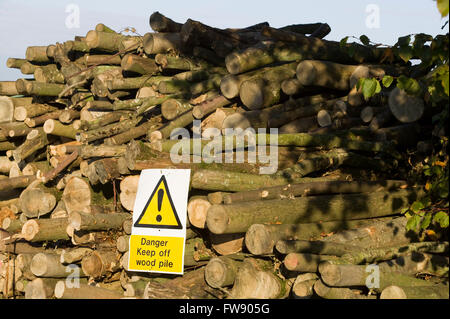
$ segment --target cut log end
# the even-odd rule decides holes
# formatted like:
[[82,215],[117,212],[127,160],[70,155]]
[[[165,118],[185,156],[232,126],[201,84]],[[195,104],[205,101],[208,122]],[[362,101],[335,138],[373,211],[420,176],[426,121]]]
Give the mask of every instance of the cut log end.
[[189,201],[187,208],[190,223],[194,226],[198,228],[205,228],[206,218],[209,207],[211,207],[211,204],[207,199],[203,198],[194,198]]
[[310,85],[315,82],[317,75],[317,71],[314,65],[314,64],[309,61],[303,61],[299,63],[299,64],[296,71],[297,77],[301,85],[306,86]]
[[56,284],[54,292],[55,297],[59,299],[63,297],[65,289],[65,281],[61,281],[63,280],[59,281]]
[[223,77],[220,83],[220,90],[223,96],[224,96],[229,99],[233,98],[239,95],[239,91],[240,81],[233,75],[228,75],[224,77]]
[[261,224],[254,224],[248,228],[245,238],[245,246],[252,254],[257,255],[261,255],[274,253],[273,252],[274,243],[270,235],[265,226]]
[[295,270],[297,267],[299,263],[298,259],[296,255],[297,254],[289,254],[285,257],[284,262],[283,262],[286,268],[286,269],[291,270]]
[[407,295],[406,294],[401,287],[396,286],[392,285],[393,286],[389,286],[384,289],[383,290],[380,296],[380,299],[407,299]]
[[229,219],[226,210],[220,205],[212,205],[209,209],[207,214],[206,223],[207,227],[212,233],[217,234],[221,234],[225,233]]
[[425,107],[423,99],[407,94],[403,89],[396,88],[390,92],[388,103],[390,110],[397,120],[403,123],[409,123],[414,122],[420,119],[424,112]]
[[318,268],[321,276],[321,278],[324,282],[325,283],[330,286],[335,286],[341,279],[341,274],[338,267],[337,266],[327,262],[323,263],[321,263]]
[[30,241],[39,233],[39,227],[38,223],[34,220],[28,220],[22,227],[21,235],[25,240]]
[[212,287],[214,288],[218,288],[223,287],[223,284],[226,279],[227,266],[226,264],[222,259],[218,258],[214,258],[210,260],[205,269],[205,279],[208,284]]
[[264,97],[262,84],[258,81],[246,81],[241,84],[240,90],[240,98],[242,103],[250,109],[259,109],[263,106],[264,102]]

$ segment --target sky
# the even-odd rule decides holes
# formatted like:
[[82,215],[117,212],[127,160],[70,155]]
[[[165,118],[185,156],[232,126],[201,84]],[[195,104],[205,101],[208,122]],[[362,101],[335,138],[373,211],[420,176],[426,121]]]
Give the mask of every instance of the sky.
[[333,0],[260,0],[256,1],[230,0],[221,1],[201,0],[125,0],[119,1],[91,0],[0,0],[0,81],[13,81],[24,76],[18,70],[6,68],[7,57],[24,58],[27,46],[36,45],[47,45],[74,39],[75,35],[85,36],[88,31],[94,29],[97,23],[103,23],[118,31],[132,26],[141,35],[152,31],[149,25],[149,17],[155,10],[178,22],[183,23],[190,18],[218,28],[239,28],[266,21],[273,27],[280,27],[291,24],[325,22],[329,24],[332,31],[325,39],[339,40],[346,36],[359,36],[365,33],[373,42],[393,45],[399,36],[421,32],[434,35],[448,32],[448,24],[444,31],[440,28],[448,18],[442,19],[433,0]]

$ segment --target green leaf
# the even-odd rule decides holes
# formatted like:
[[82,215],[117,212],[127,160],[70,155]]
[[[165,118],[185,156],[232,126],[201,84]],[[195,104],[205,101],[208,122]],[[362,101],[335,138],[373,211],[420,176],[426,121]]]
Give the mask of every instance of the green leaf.
[[422,202],[418,201],[416,201],[411,205],[410,209],[415,213],[417,213],[421,210],[425,208]]
[[448,15],[449,13],[449,0],[437,0],[437,5],[438,9],[441,14],[442,17],[444,17]]
[[366,79],[367,78],[359,78],[356,86],[357,91],[359,91],[362,87],[363,84]]
[[406,228],[407,230],[411,230],[415,231],[420,222],[420,217],[417,215],[413,215],[412,217],[408,219],[406,226]]
[[361,35],[360,38],[359,38],[361,42],[365,45],[369,45],[370,43],[370,42],[369,38],[365,35]]
[[409,61],[413,56],[413,51],[412,47],[408,46],[402,46],[398,48],[398,54],[399,56],[405,63]]
[[442,228],[445,228],[449,226],[449,218],[448,214],[443,211],[439,211],[439,212],[435,214],[433,218],[433,222],[435,222],[439,224]]
[[382,89],[379,81],[376,80],[376,87],[375,94],[376,94],[380,93]]
[[346,47],[347,42],[349,37],[347,36],[343,38],[340,40],[340,45],[341,49]]
[[367,100],[375,94],[377,87],[377,83],[379,82],[375,79],[373,78],[371,79],[367,79],[363,82],[362,87],[362,92],[364,96],[365,99]]
[[427,213],[422,220],[421,223],[420,227],[423,229],[427,229],[428,228],[430,224],[432,219],[432,215],[431,213]]
[[382,83],[384,87],[389,88],[392,83],[394,79],[392,76],[386,75],[385,75],[382,80]]
[[443,76],[442,79],[441,83],[443,88],[444,88],[444,92],[448,97],[449,95],[449,76],[447,73],[447,76]]
[[411,37],[410,35],[406,35],[408,36],[399,37],[397,43],[398,46],[401,47],[409,46],[409,45],[411,41]]
[[406,208],[402,208],[400,212],[400,214],[406,214],[409,210],[409,208],[405,207]]
[[415,79],[407,77],[407,76],[402,75],[398,77],[397,82],[397,87],[404,90],[407,94],[414,95],[420,93],[421,89],[420,85],[419,84]]

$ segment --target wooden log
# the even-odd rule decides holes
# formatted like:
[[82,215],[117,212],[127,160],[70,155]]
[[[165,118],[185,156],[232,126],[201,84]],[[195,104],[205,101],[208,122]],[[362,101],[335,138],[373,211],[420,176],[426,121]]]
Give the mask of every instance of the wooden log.
[[103,214],[99,213],[95,214],[91,214],[73,211],[69,213],[68,222],[75,230],[96,231],[100,230],[121,229],[123,222],[131,217],[129,213],[119,213]]
[[11,189],[24,188],[28,187],[35,179],[36,181],[36,176],[24,175],[23,176],[11,177],[13,178],[5,179],[0,179],[0,191],[7,190]]
[[278,240],[276,244],[276,250],[282,254],[299,253],[307,253],[323,255],[327,255],[340,256],[344,255],[348,253],[357,253],[363,250],[361,247],[353,245],[339,243],[318,241],[300,240]]
[[58,110],[56,111],[44,114],[43,115],[32,118],[26,118],[24,121],[24,123],[28,126],[32,128],[39,126],[43,124],[49,119],[58,119],[61,114],[62,114],[63,110]]
[[[277,29],[267,26],[262,29],[262,34],[277,40],[286,42],[290,42],[296,46],[298,50],[302,50],[307,58],[312,59],[334,61],[339,63],[354,64],[366,62],[374,62],[379,60],[384,52],[384,49],[373,48],[355,43],[347,43],[343,49],[338,41],[330,41],[321,39],[314,37],[310,37],[297,33]],[[350,55],[350,48],[352,51],[352,55]]]
[[159,69],[157,65],[153,59],[140,57],[140,56],[132,54],[126,54],[122,59],[121,65],[122,69],[126,71],[130,71],[144,75],[152,75],[158,73]]
[[[365,263],[371,263],[390,260],[416,252],[435,253],[443,253],[448,251],[448,242],[420,242],[416,243],[411,243],[378,248],[366,248],[357,253],[352,253],[344,254],[341,259],[342,263],[360,264]],[[424,260],[427,258],[419,258],[418,259]]]
[[53,278],[36,278],[27,284],[25,291],[25,299],[50,299],[53,297],[54,291],[55,286],[59,279]]
[[[191,185],[193,188],[211,191],[220,191],[233,192],[253,190],[263,187],[271,186],[284,185],[288,184],[290,182],[296,182],[298,183],[316,181],[320,181],[320,180],[308,178],[301,178],[294,180],[280,176],[257,175],[253,174],[238,172],[214,170],[202,169],[198,169],[192,174],[191,181]],[[332,180],[332,178],[321,178],[323,181],[328,180]]]
[[8,58],[6,62],[6,66],[9,68],[13,68],[20,69],[21,65],[27,61],[26,59],[14,58]]
[[305,253],[290,253],[284,258],[283,263],[286,268],[291,271],[304,272],[317,272],[320,264],[326,261],[337,259],[337,257],[329,255],[321,255]]
[[0,96],[0,123],[8,123],[13,121],[14,117],[15,107],[13,101],[13,99],[5,96]]
[[43,125],[43,129],[46,134],[50,134],[52,135],[64,137],[75,140],[77,131],[78,130],[74,129],[73,125],[65,125],[63,124],[59,121],[52,119],[47,119]]
[[181,277],[176,278],[163,283],[159,283],[154,281],[149,281],[145,289],[143,297],[145,299],[204,299],[209,295],[210,289],[204,278],[204,266],[195,270],[186,273]]
[[211,205],[206,196],[194,196],[189,199],[187,209],[188,217],[191,224],[192,225],[198,228],[205,228],[206,217],[208,209]]
[[[81,120],[81,129],[86,130],[92,130],[100,128],[103,126],[120,121],[121,120],[128,118],[131,116],[130,112],[124,111],[116,111],[114,112],[110,112],[102,115],[96,118],[88,120]],[[113,105],[108,102],[111,107],[112,110],[113,106]]]
[[188,102],[190,101],[175,99],[168,99],[161,104],[161,113],[164,118],[168,120],[172,120],[183,113],[193,108],[193,106]]
[[137,192],[139,180],[139,175],[131,175],[133,176],[128,176],[123,179],[120,183],[120,194],[119,196],[121,204],[125,209],[129,211],[133,211],[134,207],[134,204]]
[[36,162],[33,162],[29,163],[23,168],[22,173],[25,175],[33,175],[38,176],[35,174],[43,175],[47,173],[47,172],[51,170],[51,166],[49,165],[48,161],[40,161]]
[[143,47],[146,54],[156,54],[165,53],[169,51],[179,51],[181,47],[181,43],[180,34],[177,32],[169,32],[167,33],[146,33],[143,38]]
[[329,61],[310,60],[306,60],[299,63],[296,71],[297,73],[297,78],[302,86],[316,86],[325,87],[331,89],[346,91],[350,90],[350,77],[357,66],[334,63]]
[[95,65],[120,65],[122,60],[120,56],[116,55],[94,54],[86,54],[76,60],[77,63],[81,64],[86,67],[87,67]]
[[30,253],[20,253],[22,254],[17,254],[15,264],[16,262],[16,267],[22,272],[22,276],[26,279],[28,280],[32,280],[36,279],[36,277],[32,272],[30,267],[31,267],[32,260],[35,255],[36,254]]
[[211,245],[214,251],[221,255],[229,255],[238,253],[243,250],[244,239],[245,233],[221,234],[216,234],[210,233],[209,236],[211,243]]
[[[432,283],[419,279],[414,278],[415,273],[414,270],[418,271],[418,261],[413,261],[411,257],[407,258],[402,257],[401,260],[397,260],[390,263],[385,262],[377,264],[379,268],[379,273],[380,275],[376,283],[378,287],[372,287],[379,291],[391,285],[404,285],[420,287],[425,286],[432,285]],[[335,265],[331,262],[325,262],[320,264],[318,269],[320,273],[322,281],[328,286],[339,287],[366,286],[370,282],[372,271],[368,270],[366,265]],[[406,264],[401,263],[406,262]],[[407,269],[411,267],[412,269]]]
[[5,217],[2,222],[1,227],[2,228],[10,233],[17,233],[21,231],[23,224],[24,223],[17,219],[8,218],[10,217]]
[[394,119],[392,113],[389,108],[388,110],[387,108],[381,112],[375,115],[371,121],[369,125],[369,128],[373,130],[377,130],[381,128],[386,126],[388,124]]
[[292,286],[291,294],[292,294],[295,299],[309,299],[313,296],[314,292],[314,285],[317,280],[318,280],[318,276],[314,273],[304,273],[306,274],[301,274],[297,276]]
[[34,77],[37,82],[50,83],[56,83],[63,84],[65,83],[65,79],[62,73],[60,72],[55,64],[49,64],[45,66],[41,66],[35,69],[34,73]]
[[392,285],[387,287],[381,292],[380,299],[448,299],[449,297],[448,287],[445,285],[439,285],[420,287],[412,287],[407,285],[403,286]]
[[305,90],[305,88],[300,82],[297,78],[291,78],[284,80],[281,84],[281,90],[282,90],[284,94],[291,96],[296,95],[300,93]]
[[123,294],[108,289],[90,285],[86,284],[80,283],[79,287],[68,287],[64,281],[59,281],[55,286],[55,297],[59,299],[119,299],[123,297]]
[[251,109],[259,109],[273,105],[279,102],[281,98],[281,82],[294,76],[297,62],[286,64],[264,72],[259,76],[253,77],[243,82],[242,83],[239,90],[239,96],[244,105]]
[[129,249],[129,242],[130,236],[126,235],[124,235],[117,238],[117,240],[116,245],[117,249],[120,253],[124,253],[128,251]]
[[95,206],[105,207],[106,208],[111,206],[112,200],[111,198],[105,196],[102,191],[94,191],[90,184],[88,180],[79,177],[73,176],[67,183],[62,196],[64,203],[68,213],[75,212],[75,211],[80,212],[89,213],[93,210]]
[[67,124],[71,123],[75,120],[80,118],[80,112],[74,109],[67,109],[63,111],[62,112],[58,118],[61,123]]
[[119,52],[119,42],[126,36],[116,33],[106,32],[102,32],[94,30],[90,30],[86,35],[86,43],[90,49],[95,49],[108,52]]
[[219,256],[211,259],[208,263],[205,268],[205,280],[211,287],[215,288],[219,288],[233,285],[235,280],[238,269],[243,261],[236,260],[226,256]]
[[28,186],[20,195],[20,203],[22,212],[29,218],[33,218],[45,215],[51,212],[56,205],[57,201],[61,198],[61,193],[57,190],[51,187],[48,187],[39,181],[35,181]]
[[378,298],[374,295],[369,295],[369,296],[361,294],[360,291],[354,290],[347,288],[343,288],[329,287],[324,284],[321,280],[317,280],[314,285],[314,290],[317,295],[323,298],[328,299],[374,299]]
[[56,83],[46,83],[34,81],[30,81],[23,79],[18,79],[16,82],[16,87],[18,92],[21,92],[27,95],[39,96],[43,96],[56,97],[66,89],[65,85]]
[[231,104],[231,101],[230,101],[223,96],[219,95],[215,97],[214,97],[203,102],[195,106],[192,111],[193,116],[197,119],[201,119],[207,115],[215,111],[216,109],[227,106],[227,105]]
[[396,119],[403,123],[409,123],[414,122],[421,118],[424,112],[425,108],[423,99],[408,94],[403,90],[397,87],[391,91],[389,95],[389,107],[392,113]]
[[289,198],[299,196],[307,196],[325,194],[363,193],[384,190],[393,190],[399,188],[403,188],[408,185],[405,181],[389,180],[384,181],[339,181],[317,182],[294,184],[288,184],[280,186],[269,187],[251,191],[223,194],[223,203],[228,204],[256,200],[261,200]]
[[91,248],[83,247],[79,247],[81,248],[67,249],[63,249],[60,255],[60,262],[63,264],[71,264],[79,262],[83,259],[84,255],[85,256],[93,250]]
[[96,25],[95,29],[96,31],[103,32],[116,33],[115,31],[102,23],[100,23]]
[[325,241],[331,241],[339,243],[353,243],[368,249],[373,248],[378,248],[397,245],[402,245],[418,241],[417,236],[406,230],[406,225],[407,219],[404,217],[399,217],[392,220],[380,221],[375,221],[373,224],[343,231],[337,233],[323,239]]
[[125,155],[126,149],[126,145],[107,145],[101,144],[96,146],[92,145],[84,145],[80,147],[80,156],[84,159],[94,158],[99,157],[120,157]]
[[176,22],[160,13],[160,12],[156,11],[150,16],[149,21],[150,27],[156,32],[178,32],[181,30],[182,24]]
[[[35,276],[41,277],[64,278],[68,276],[71,273],[70,268],[67,272],[67,267],[60,263],[60,257],[58,254],[50,253],[39,253],[34,255],[31,262],[30,268],[32,272]],[[84,275],[81,272],[80,275]]]
[[47,134],[40,129],[35,129],[30,132],[27,135],[25,142],[18,147],[12,151],[12,156],[16,163],[20,163],[31,156],[44,147],[51,143],[50,142],[48,138],[47,139]]
[[376,115],[380,113],[386,109],[385,107],[377,107],[371,106],[367,106],[362,109],[360,114],[361,120],[365,123],[370,123]]
[[137,125],[137,123],[143,118],[141,117],[127,119],[118,123],[113,123],[99,128],[84,132],[76,132],[75,136],[76,140],[83,143],[87,143],[91,142],[108,137],[121,133]]
[[19,93],[16,87],[16,82],[12,81],[0,81],[0,95],[11,96],[18,95]]
[[83,258],[81,264],[83,272],[90,277],[98,279],[102,277],[115,272],[119,270],[120,267],[119,262],[119,258],[117,253],[111,250],[102,249],[93,251],[84,257]]
[[46,63],[51,61],[47,55],[47,46],[29,46],[28,48],[27,46],[25,57],[26,55],[26,60],[33,62]]
[[[210,231],[217,234],[241,232],[245,232],[252,224],[261,223],[302,223],[348,219],[356,219],[386,216],[394,214],[411,203],[410,201],[413,197],[417,199],[421,196],[421,191],[398,190],[391,192],[378,192],[367,194],[326,195],[313,197],[301,197],[288,200],[274,200],[246,202],[228,205],[213,205],[208,209],[207,226]],[[350,214],[346,208],[346,203],[351,203],[352,209]]]
[[24,223],[21,233],[22,237],[26,240],[30,242],[37,242],[53,240],[68,240],[69,237],[66,230],[68,223],[68,218],[56,218],[54,219],[31,219]]
[[232,298],[241,299],[253,298],[260,299],[277,299],[286,298],[290,290],[292,282],[288,280],[284,280],[274,274],[268,270],[260,270],[255,263],[252,263],[250,259],[245,259],[237,272],[233,287],[231,293]]

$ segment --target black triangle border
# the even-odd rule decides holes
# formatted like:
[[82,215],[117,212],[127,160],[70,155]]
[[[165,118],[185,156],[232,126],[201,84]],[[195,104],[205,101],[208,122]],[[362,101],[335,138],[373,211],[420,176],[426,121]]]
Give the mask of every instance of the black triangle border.
[[[183,226],[182,226],[175,207],[172,200],[169,188],[168,187],[165,175],[162,175],[162,176],[156,185],[145,206],[140,215],[134,224],[134,227],[150,228],[169,229],[183,229]],[[151,200],[155,194],[156,190],[158,189],[161,182],[164,184],[169,201],[173,209],[173,211],[175,218],[177,222],[177,225],[165,225],[145,224],[139,224],[140,221],[144,215],[146,210],[150,204]]]

